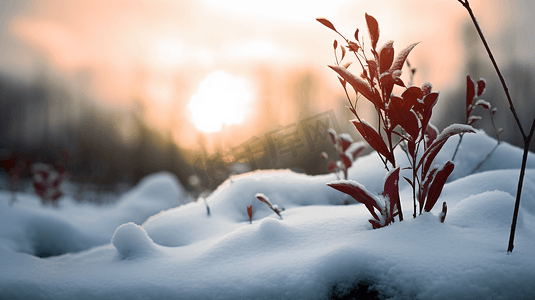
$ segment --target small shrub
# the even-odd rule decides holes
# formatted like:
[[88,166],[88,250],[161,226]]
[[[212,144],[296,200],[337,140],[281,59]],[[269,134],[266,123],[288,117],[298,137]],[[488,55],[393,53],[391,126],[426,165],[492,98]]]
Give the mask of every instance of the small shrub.
[[33,175],[33,185],[37,194],[40,196],[43,205],[50,204],[54,206],[58,206],[58,200],[63,194],[61,190],[61,185],[65,177],[65,173],[57,171],[55,168],[50,165],[42,163],[34,163],[31,168]]
[[325,159],[329,159],[329,163],[328,168],[330,172],[335,174],[339,180],[338,172],[342,172],[343,176],[343,180],[348,178],[348,168],[351,167],[352,163],[362,151],[366,145],[362,142],[354,142],[352,138],[349,134],[345,133],[337,134],[334,129],[329,129],[328,132],[334,147],[337,153],[340,160],[335,161],[331,160],[326,152],[322,152],[322,157]]
[[[358,201],[365,204],[373,217],[370,221],[374,228],[384,227],[394,221],[394,214],[403,220],[401,202],[398,195],[399,185],[399,170],[394,151],[399,145],[407,156],[410,166],[404,168],[412,170],[412,176],[403,178],[411,185],[413,192],[413,217],[417,217],[417,206],[421,215],[423,210],[430,211],[436,203],[444,185],[455,166],[451,160],[440,166],[432,166],[434,160],[450,136],[468,132],[475,132],[471,126],[458,124],[450,125],[440,133],[430,122],[434,106],[438,103],[439,92],[433,92],[431,83],[426,83],[421,86],[406,87],[401,77],[404,64],[417,43],[412,44],[394,56],[393,40],[386,42],[382,48],[377,48],[380,33],[377,19],[365,13],[371,44],[371,57],[367,54],[359,36],[359,29],[355,30],[354,40],[346,39],[328,19],[320,18],[316,19],[321,23],[338,34],[347,45],[340,47],[341,57],[339,61],[337,53],[339,48],[336,39],[333,45],[336,64],[328,66],[336,72],[347,97],[350,110],[356,118],[351,121],[364,140],[377,152],[388,173],[384,191],[385,203],[378,201],[361,185],[355,182],[341,181],[329,183],[330,186],[350,195]],[[378,123],[377,129],[361,118],[356,108],[359,94],[371,102],[376,111]],[[348,52],[353,53],[362,70],[359,77],[347,70],[352,63],[342,63]],[[347,88],[348,83],[353,89],[358,98],[352,101]],[[393,94],[395,85],[405,89],[399,96]]]
[[[483,117],[472,114],[474,108],[479,107],[483,108],[489,113],[489,117],[496,137],[497,142],[496,144],[487,155],[472,171],[472,174],[479,169],[487,159],[488,159],[501,143],[500,136],[504,128],[497,128],[494,120],[494,116],[497,112],[497,108],[492,106],[489,102],[479,98],[484,92],[486,88],[486,82],[482,77],[475,83],[468,74],[467,77],[466,103],[466,117],[465,124],[472,125]],[[452,157],[452,161],[454,160],[463,139],[464,134],[460,134],[460,138]]]

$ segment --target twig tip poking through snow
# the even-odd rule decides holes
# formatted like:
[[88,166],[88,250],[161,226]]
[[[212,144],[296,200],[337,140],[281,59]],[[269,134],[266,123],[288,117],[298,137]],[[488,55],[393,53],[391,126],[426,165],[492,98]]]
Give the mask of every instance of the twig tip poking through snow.
[[121,259],[128,259],[146,256],[155,251],[154,243],[145,230],[140,226],[130,221],[129,223],[123,224],[116,229],[111,241],[113,245],[119,253]]
[[443,202],[443,205],[441,213],[439,213],[439,218],[441,223],[444,223],[447,212],[447,206],[446,202]]
[[250,224],[252,224],[252,216],[253,212],[252,209],[252,205],[251,205],[247,207],[247,212],[250,220]]
[[262,202],[266,203],[280,218],[281,220],[283,219],[279,212],[281,212],[285,210],[284,208],[280,208],[276,205],[273,205],[269,200],[269,198],[262,193],[257,193],[255,196],[256,198]]

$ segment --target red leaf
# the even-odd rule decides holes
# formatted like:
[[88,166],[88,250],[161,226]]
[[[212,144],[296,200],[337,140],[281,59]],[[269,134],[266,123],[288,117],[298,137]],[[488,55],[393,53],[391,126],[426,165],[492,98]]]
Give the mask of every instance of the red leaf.
[[471,125],[477,121],[481,119],[483,119],[479,116],[470,116],[468,119],[467,125]]
[[359,41],[359,29],[357,28],[354,34],[355,40]]
[[349,134],[345,133],[341,133],[339,136],[339,139],[341,144],[342,152],[345,152],[352,143],[354,142],[352,138]]
[[370,78],[376,78],[377,74],[377,69],[378,67],[375,61],[373,60],[367,60],[367,63],[370,74]]
[[344,165],[346,170],[350,167],[351,167],[352,163],[352,160],[344,153],[340,153],[340,156]]
[[372,224],[372,228],[375,229],[377,229],[383,227],[378,220],[371,219],[367,220]]
[[251,205],[247,207],[247,212],[250,219],[250,223],[252,224],[252,213],[253,215],[252,209],[252,205]]
[[327,183],[327,185],[339,191],[349,195],[359,202],[364,204],[375,219],[380,220],[374,209],[375,207],[378,211],[382,210],[379,199],[370,193],[365,187],[358,183],[354,181],[348,180],[341,180]]
[[354,161],[360,153],[364,150],[365,146],[365,143],[363,142],[354,142],[356,143],[352,143],[345,153],[349,157]]
[[476,93],[475,86],[473,81],[469,75],[467,75],[467,85],[466,100],[466,104],[467,118],[471,111],[471,106],[474,100]]
[[381,108],[383,104],[379,102],[381,101],[377,101],[375,95],[378,95],[378,92],[373,90],[368,84],[368,83],[354,75],[345,68],[340,66],[328,66],[336,72],[354,88],[356,92],[361,94],[370,101],[377,107]]
[[325,26],[336,32],[337,32],[337,31],[332,23],[328,20],[324,18],[316,18],[316,20]]
[[391,70],[401,70],[409,54],[412,50],[418,43],[413,43],[406,48],[400,52],[398,54],[392,65]]
[[256,198],[262,202],[266,203],[268,206],[272,207],[272,205],[270,201],[269,202],[269,198],[262,193],[257,193],[255,196]]
[[389,41],[382,47],[380,51],[379,50],[380,74],[381,74],[385,72],[390,69],[391,66],[394,59],[394,54],[393,41]]
[[439,93],[437,92],[433,92],[426,95],[423,100],[425,109],[424,110],[422,122],[422,127],[425,128],[431,119],[433,107],[435,106],[438,101]]
[[431,92],[433,93],[428,93],[424,98],[423,100],[425,107],[426,110],[432,109],[436,104],[438,102],[439,92]]
[[425,203],[425,199],[426,199],[428,193],[429,187],[434,177],[434,175],[437,170],[437,168],[433,169],[425,179],[423,185],[419,194],[418,203],[419,201],[419,209],[421,215]]
[[384,185],[384,193],[386,197],[390,200],[386,203],[390,204],[387,208],[387,217],[384,224],[388,224],[392,221],[394,212],[396,206],[400,200],[399,195],[399,189],[398,185],[400,168],[398,167],[387,174]]
[[335,172],[337,171],[337,167],[335,162],[331,161],[330,161],[328,166],[328,170],[331,172]]
[[336,132],[333,130],[335,129],[329,128],[327,131],[331,139],[333,144],[335,145],[337,144],[338,136]]
[[428,192],[424,210],[429,213],[434,206],[438,199],[447,180],[447,179],[454,169],[454,165],[452,161],[447,161],[437,172],[429,188],[429,192]]
[[385,157],[389,161],[394,165],[394,159],[392,155],[389,151],[382,137],[377,133],[373,127],[363,120],[361,121],[355,119],[351,121],[357,129],[361,135],[368,143],[371,147]]
[[337,49],[338,45],[338,43],[336,39],[335,39],[333,43],[333,48],[336,49]]
[[477,83],[477,95],[478,97],[482,95],[484,92],[486,87],[486,83],[485,79],[481,78],[480,78]]
[[427,142],[429,145],[433,143],[433,142],[437,137],[439,133],[437,128],[433,125],[428,123],[425,133],[428,138],[428,140]]
[[376,19],[372,16],[365,13],[365,17],[370,37],[372,49],[376,49],[377,44],[380,35],[378,23]]
[[391,129],[393,130],[395,126],[399,125],[411,136],[412,140],[417,140],[420,130],[417,116],[415,114],[411,109],[410,103],[399,97],[393,96],[390,103],[388,111],[388,116],[391,122]]
[[475,104],[473,105],[476,106],[480,106],[484,108],[485,109],[489,110],[491,107],[490,103],[484,100],[477,100]]
[[470,132],[475,134],[475,130],[471,126],[467,125],[456,124],[452,124],[446,128],[440,133],[432,144],[426,150],[418,164],[416,169],[419,169],[422,164],[424,164],[423,174],[427,173],[434,159],[448,139],[450,137],[457,134]]
[[345,47],[341,47],[342,56],[341,57],[341,62],[343,60],[346,54],[346,50]]
[[420,87],[414,86],[412,86],[408,88],[402,93],[401,98],[403,98],[406,107],[411,108],[414,106],[418,106],[420,104],[419,103],[418,99],[422,99],[422,91]]

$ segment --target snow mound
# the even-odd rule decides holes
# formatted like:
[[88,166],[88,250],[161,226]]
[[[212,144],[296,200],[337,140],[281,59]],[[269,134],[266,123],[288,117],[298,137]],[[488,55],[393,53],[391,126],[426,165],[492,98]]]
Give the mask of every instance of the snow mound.
[[117,250],[122,259],[126,259],[137,258],[149,255],[157,251],[153,242],[142,227],[131,222],[118,226],[113,236],[111,241],[113,245]]
[[[336,175],[308,176],[285,171],[253,172],[230,178],[208,197],[209,215],[203,201],[176,206],[187,199],[173,176],[163,173],[148,177],[123,197],[117,205],[96,207],[65,201],[59,209],[43,208],[36,197],[22,193],[14,206],[9,206],[10,193],[0,192],[0,296],[4,299],[270,299],[299,299],[316,300],[365,297],[369,288],[382,299],[535,299],[535,261],[532,256],[535,244],[535,157],[530,153],[522,198],[514,252],[508,255],[506,250],[522,151],[504,143],[476,173],[472,171],[497,142],[479,131],[478,134],[466,134],[455,161],[457,176],[445,185],[436,208],[412,219],[412,190],[406,181],[400,181],[400,196],[405,214],[404,220],[376,230],[369,223],[370,214],[364,205],[341,205],[348,197],[325,184],[334,180]],[[377,153],[356,159],[347,178],[365,186],[371,195],[379,195],[383,188],[385,169]],[[74,245],[74,237],[101,241],[101,245],[79,253],[71,253],[43,259],[30,255],[36,241],[47,241],[46,235],[56,235],[59,244]],[[457,142],[453,137],[446,144],[434,163],[439,164],[451,158]],[[274,205],[285,208],[280,219],[270,208],[255,197],[258,192],[267,196]],[[438,219],[442,201],[448,203],[448,213],[443,224]],[[252,225],[247,214],[250,204],[253,208]],[[28,228],[44,229],[29,235]],[[403,153],[399,153],[399,162],[403,167]]]
[[[468,228],[492,228],[496,230],[507,230],[510,228],[514,205],[515,198],[508,193],[501,191],[492,191],[471,196],[463,200],[453,207],[448,213],[446,218],[449,223],[456,226]],[[523,227],[522,211],[519,211],[519,218],[517,224],[517,228]]]

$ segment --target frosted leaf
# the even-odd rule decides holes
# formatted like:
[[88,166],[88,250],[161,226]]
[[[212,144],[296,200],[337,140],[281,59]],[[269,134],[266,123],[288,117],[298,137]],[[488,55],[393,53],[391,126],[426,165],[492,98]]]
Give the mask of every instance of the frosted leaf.
[[437,136],[436,140],[438,141],[443,140],[443,139],[453,135],[462,133],[466,132],[470,132],[474,133],[476,132],[474,128],[472,126],[463,124],[452,124],[447,127]]
[[354,141],[351,135],[350,135],[346,133],[341,133],[340,135],[339,133],[339,138],[347,141],[351,143],[355,142]]
[[381,210],[385,209],[384,208],[384,201],[380,201],[382,200],[376,195],[367,190],[364,185],[361,184],[353,180],[337,180],[329,183],[327,184],[343,184],[356,187],[359,189],[374,201],[380,209]]
[[267,204],[271,207],[272,207],[272,206],[271,202],[270,202],[268,197],[262,193],[256,193],[255,196],[257,198],[261,201],[266,203]]

